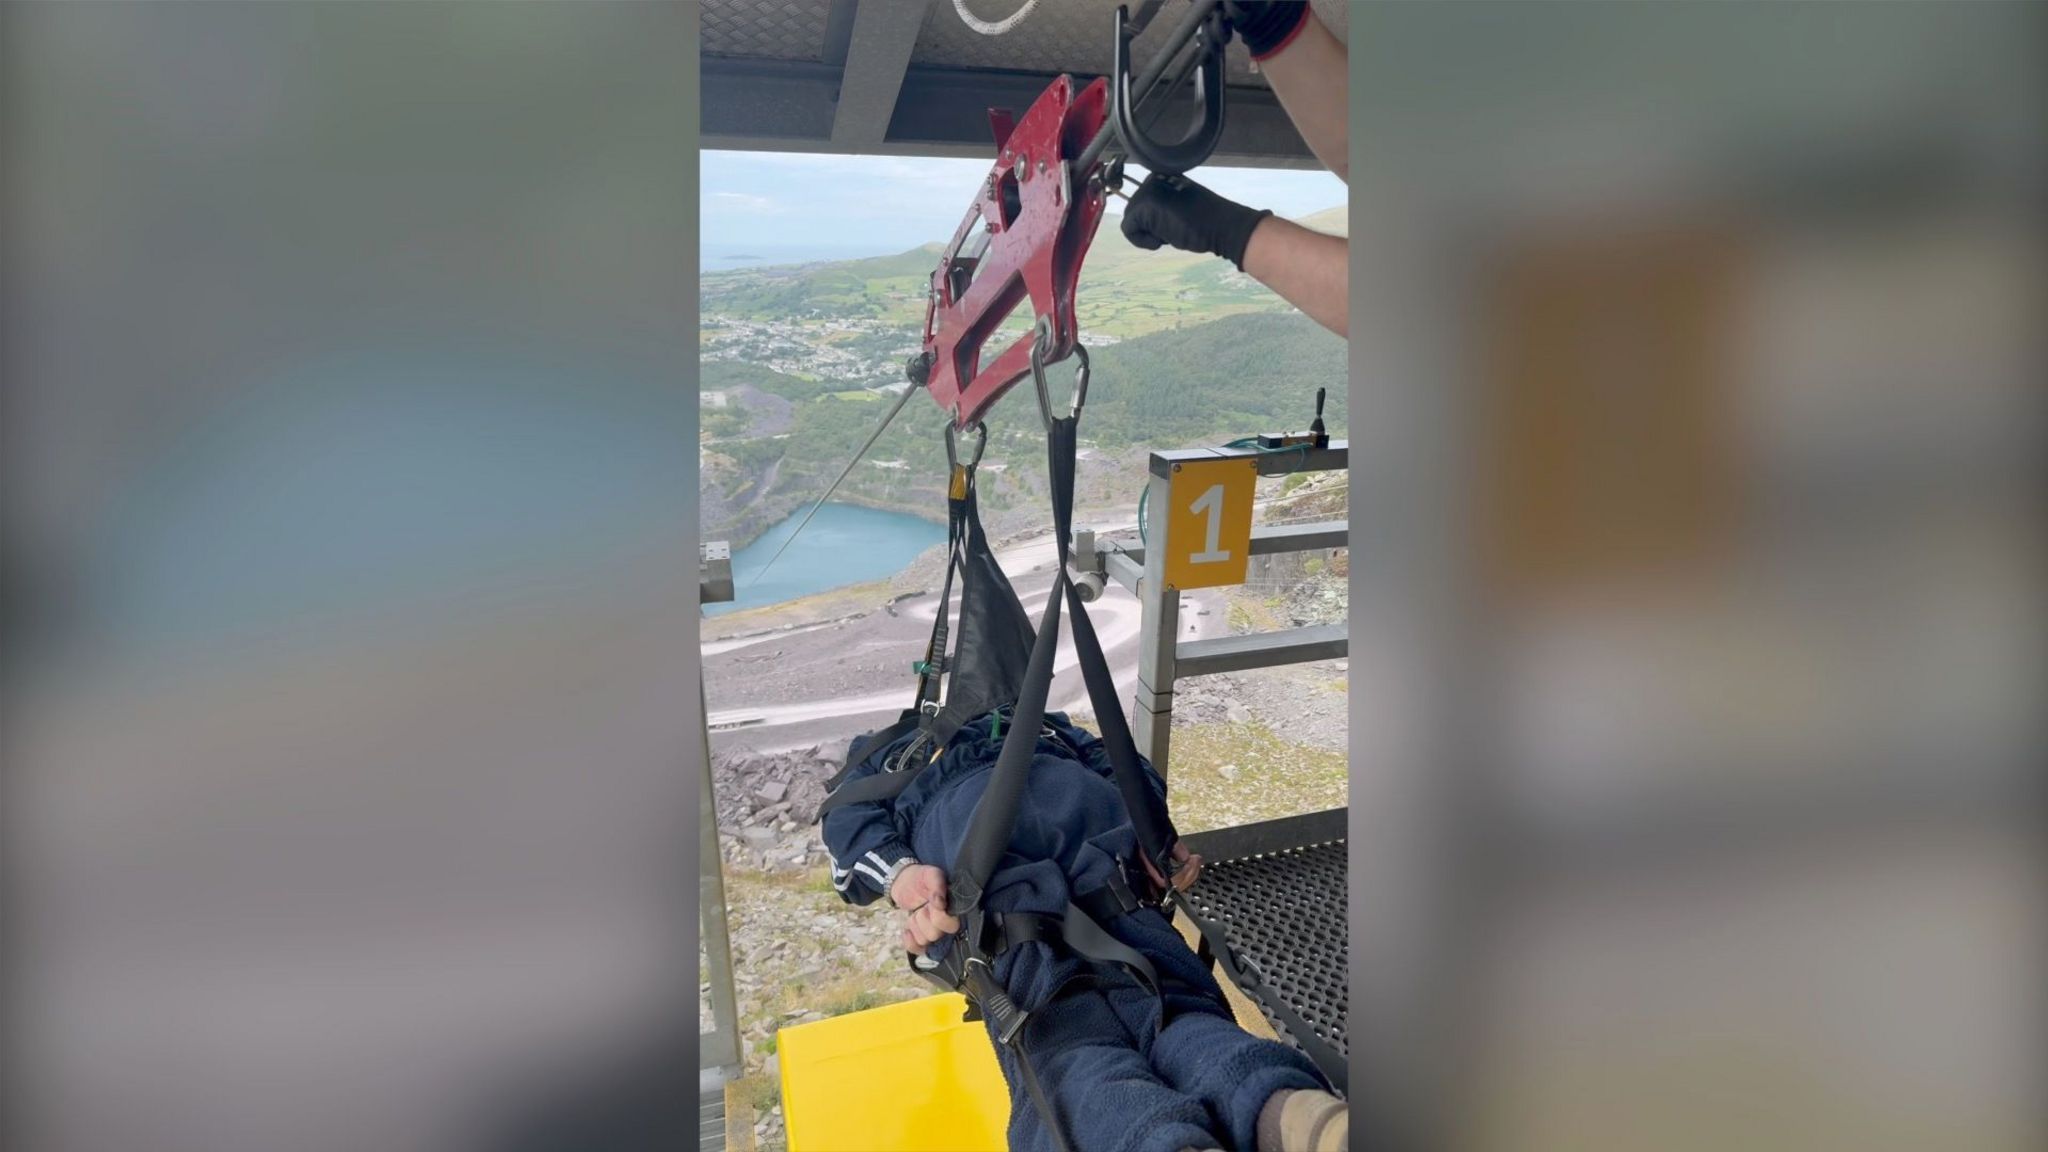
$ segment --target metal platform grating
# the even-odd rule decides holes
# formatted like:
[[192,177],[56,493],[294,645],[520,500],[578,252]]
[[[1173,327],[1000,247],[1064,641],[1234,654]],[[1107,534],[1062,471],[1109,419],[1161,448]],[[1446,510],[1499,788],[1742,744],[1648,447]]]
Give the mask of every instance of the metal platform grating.
[[1238,956],[1270,982],[1270,989],[1246,990],[1280,1036],[1292,1042],[1292,1035],[1274,1017],[1264,998],[1273,988],[1336,1051],[1348,1059],[1348,951],[1345,840],[1339,839],[1303,846],[1287,847],[1236,858],[1206,859],[1199,880],[1189,894],[1199,914],[1223,925]]
[[700,1091],[700,1152],[723,1152],[727,1148],[725,1100],[723,1084]]

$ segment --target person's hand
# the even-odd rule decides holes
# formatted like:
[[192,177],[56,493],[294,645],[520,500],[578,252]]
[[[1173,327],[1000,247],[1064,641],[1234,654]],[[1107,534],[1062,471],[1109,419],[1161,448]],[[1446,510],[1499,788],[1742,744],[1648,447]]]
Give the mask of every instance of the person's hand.
[[[1170,853],[1171,858],[1181,864],[1173,877],[1170,885],[1175,889],[1185,891],[1192,886],[1198,877],[1202,861],[1200,856],[1192,854],[1185,844],[1177,842]],[[1168,881],[1162,877],[1150,860],[1140,855],[1148,874],[1156,884],[1163,888],[1168,886]]]
[[929,945],[959,929],[959,920],[946,911],[946,884],[944,871],[926,863],[906,866],[894,879],[889,896],[894,905],[909,914],[900,938],[907,951],[922,956]]
[[1306,0],[1225,0],[1223,6],[1226,22],[1243,41],[1255,60],[1270,55],[1288,42],[1308,18],[1309,6]]
[[1130,198],[1122,218],[1121,231],[1134,246],[1152,251],[1166,245],[1182,250],[1221,256],[1242,270],[1244,254],[1253,232],[1270,212],[1248,208],[1220,196],[1182,176],[1155,174],[1150,175]]

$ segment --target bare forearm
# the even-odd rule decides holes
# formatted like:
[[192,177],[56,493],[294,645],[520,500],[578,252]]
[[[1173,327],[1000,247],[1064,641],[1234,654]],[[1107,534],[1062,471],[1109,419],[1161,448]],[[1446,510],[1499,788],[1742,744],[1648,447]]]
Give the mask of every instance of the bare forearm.
[[1259,67],[1309,148],[1330,171],[1348,183],[1348,57],[1346,49],[1311,11],[1301,31],[1277,53],[1260,62]]
[[1247,273],[1328,329],[1348,339],[1348,241],[1344,238],[1308,230],[1282,218],[1269,216],[1260,222],[1246,246],[1243,267]]

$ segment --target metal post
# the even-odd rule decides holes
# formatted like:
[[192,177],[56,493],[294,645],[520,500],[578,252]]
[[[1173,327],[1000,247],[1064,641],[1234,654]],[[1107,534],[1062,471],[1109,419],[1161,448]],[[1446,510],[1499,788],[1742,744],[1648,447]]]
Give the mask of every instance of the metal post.
[[[739,1072],[742,1061],[725,894],[722,879],[722,855],[718,834],[708,726],[700,726],[702,772],[699,857],[701,945],[705,965],[704,982],[709,985],[714,1029],[700,1035],[700,1086],[712,1086]],[[729,547],[723,542],[706,542],[700,551],[700,603],[728,602],[733,596]],[[708,699],[700,676],[700,716],[708,717]]]
[[1142,608],[1139,648],[1139,680],[1134,709],[1134,739],[1163,779],[1167,771],[1177,653],[1179,592],[1165,584],[1164,568],[1168,552],[1167,529],[1170,505],[1170,476],[1163,467],[1148,471],[1148,518],[1145,548],[1145,573],[1138,590]]
[[[722,854],[719,843],[707,729],[703,735],[704,753],[701,795],[700,896],[702,949],[707,967],[705,982],[710,985],[713,1016],[713,1031],[700,1035],[700,1066],[705,1070],[739,1068],[741,1059],[726,902],[722,880]],[[700,703],[705,699],[700,681]]]

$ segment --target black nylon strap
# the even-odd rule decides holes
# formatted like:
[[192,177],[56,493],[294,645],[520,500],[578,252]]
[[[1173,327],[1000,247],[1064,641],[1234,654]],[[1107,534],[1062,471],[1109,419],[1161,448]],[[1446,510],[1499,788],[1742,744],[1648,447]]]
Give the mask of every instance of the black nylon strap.
[[1132,820],[1141,851],[1163,873],[1175,837],[1169,818],[1141,772],[1135,747],[1101,646],[1068,575],[1078,418],[1072,415],[1048,422],[1048,469],[1059,564],[1015,711],[1013,728],[1006,738],[983,797],[972,816],[949,886],[949,911],[958,917],[979,907],[985,884],[1007,846],[1049,692],[1063,600],[1072,607],[1076,652],[1119,793]]
[[853,745],[845,764],[825,785],[828,792],[837,788],[849,773],[875,750],[887,746],[918,727],[919,716],[914,708],[900,714],[899,719],[888,727],[864,736]]
[[919,672],[913,709],[920,717],[921,722],[929,726],[928,703],[935,706],[940,697],[942,670],[947,657],[948,621],[953,581],[962,564],[961,551],[965,534],[963,528],[965,499],[949,499],[948,548],[947,563],[935,611],[933,627],[927,644],[924,670]]
[[[1164,875],[1166,858],[1177,838],[1165,809],[1145,780],[1112,675],[1077,589],[1066,583],[1075,651],[1113,777],[1137,835],[1140,850]],[[1069,546],[1078,416],[1053,421],[1049,436],[1051,447],[1050,472],[1059,556],[1063,575],[1070,561]]]
[[1012,725],[1004,740],[984,792],[973,813],[948,882],[948,912],[959,918],[979,908],[986,884],[1007,846],[1013,829],[1042,724],[1058,641],[1060,611],[1066,576],[1063,568],[1050,595],[1035,639],[1022,690],[1012,714]]
[[1070,953],[1087,960],[1116,965],[1126,969],[1155,996],[1160,995],[1157,972],[1145,956],[1112,936],[1079,902],[1070,905],[1063,916],[1023,913],[1002,914],[999,918],[999,953],[1024,942],[1060,943]]
[[834,791],[819,805],[818,814],[820,821],[831,810],[849,804],[893,798],[905,790],[929,765],[931,761],[927,761],[893,772],[881,772],[848,782]]
[[1071,1147],[1065,1138],[1058,1116],[1044,1091],[1030,1062],[1021,1032],[1014,1040],[1011,1046],[1028,1092],[1048,1132],[1050,1138],[1057,1152],[1071,1152]]
[[1062,923],[1062,938],[1075,953],[1089,959],[1116,964],[1129,969],[1156,998],[1161,995],[1157,972],[1146,957],[1112,935],[1088,913],[1076,905],[1070,905]]
[[[1119,965],[1130,971],[1156,998],[1160,996],[1157,974],[1146,957],[1113,937],[1077,904],[1071,904],[1063,916],[1023,913],[1002,914],[999,925],[1000,939],[999,952],[1031,940],[1051,944],[1057,939],[1071,953],[1086,959]],[[1036,1077],[1024,1042],[1030,1019],[1010,1043],[1027,1090],[1056,1147],[1065,1150],[1068,1146],[1057,1114]],[[1077,983],[1100,983],[1097,977],[1086,973],[1073,975],[1054,990],[1045,1007],[1049,1008],[1066,989]],[[1042,1008],[1031,1016],[1044,1014]]]
[[1164,873],[1166,860],[1177,837],[1168,814],[1144,776],[1113,679],[1097,636],[1075,589],[1069,583],[1067,594],[1072,615],[1070,625],[1077,657],[1115,783],[1132,822],[1141,853]]
[[1145,902],[1140,900],[1124,875],[1120,874],[1103,886],[1074,896],[1073,903],[1099,923],[1107,924],[1118,917],[1146,906]]
[[958,617],[949,623],[953,651],[943,656],[944,693],[939,707],[925,709],[925,729],[940,745],[949,741],[961,728],[993,710],[1012,706],[1021,687],[1035,636],[1030,621],[991,550],[979,517],[976,487],[969,482],[963,498],[954,504],[959,515],[956,566],[960,587]]

